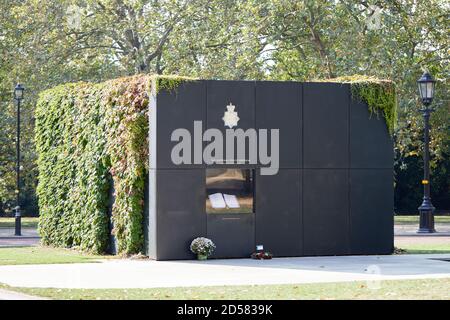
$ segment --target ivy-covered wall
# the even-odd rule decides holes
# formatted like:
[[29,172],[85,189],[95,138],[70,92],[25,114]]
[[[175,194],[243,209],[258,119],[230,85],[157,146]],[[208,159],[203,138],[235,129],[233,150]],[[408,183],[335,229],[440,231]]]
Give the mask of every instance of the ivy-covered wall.
[[147,92],[150,85],[150,76],[137,76],[114,80],[99,84],[78,83],[62,85],[42,93],[38,102],[36,112],[36,144],[38,153],[39,183],[37,190],[41,215],[39,229],[44,244],[65,247],[76,247],[82,250],[99,253],[107,250],[108,240],[108,195],[112,177],[114,183],[116,197],[112,212],[119,253],[135,253],[141,250],[143,243],[142,223],[143,195],[148,150],[147,135],[148,128],[147,113],[148,99]]
[[108,214],[109,192],[113,180],[115,199],[112,209],[113,232],[117,240],[119,254],[134,254],[142,251],[144,242],[143,231],[143,217],[145,180],[148,169],[148,116],[149,94],[153,83],[157,88],[173,89],[189,78],[177,77],[162,77],[146,75],[140,75],[112,80],[98,84],[85,83],[65,84],[41,93],[36,110],[36,144],[38,155],[39,183],[37,189],[40,211],[39,231],[44,245],[75,248],[100,254],[107,250],[109,238]]
[[397,98],[395,84],[391,81],[363,75],[354,75],[352,76],[345,76],[337,78],[324,80],[318,80],[322,82],[333,82],[350,84],[351,88],[352,98],[367,103],[370,113],[378,116],[381,115],[384,117],[389,133],[393,135],[397,120]]

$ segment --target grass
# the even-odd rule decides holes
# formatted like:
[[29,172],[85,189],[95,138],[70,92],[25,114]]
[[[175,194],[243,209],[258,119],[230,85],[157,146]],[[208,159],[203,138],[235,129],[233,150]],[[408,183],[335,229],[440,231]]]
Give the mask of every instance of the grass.
[[[37,228],[39,218],[35,217],[24,217],[21,219],[22,227],[25,228]],[[12,218],[0,217],[0,228],[14,228],[15,224],[15,218]]]
[[[417,238],[413,237],[395,237],[395,246],[402,249],[406,250],[406,254],[439,254],[450,253],[450,242],[448,237],[431,237],[426,236]],[[419,226],[419,215],[414,216],[395,216],[395,224],[398,226]],[[450,225],[450,216],[435,216],[435,223],[443,225]]]
[[293,299],[297,300],[334,299],[427,299],[435,300],[440,299],[446,300],[450,299],[450,278],[444,279],[410,280],[381,281],[376,283],[357,282],[315,284],[275,285],[239,286],[200,287],[180,288],[125,289],[63,289],[41,288],[16,288],[0,285],[0,288],[53,299],[64,300],[168,300],[172,299],[191,300],[201,300],[205,299],[220,300],[228,299],[235,300],[272,299]]
[[405,254],[446,254],[450,253],[450,244],[448,240],[447,241],[447,242],[438,243],[422,244],[424,243],[416,244],[402,244],[396,246],[402,249],[406,250]]
[[[419,224],[419,218],[418,214],[413,216],[394,216],[395,224],[400,225],[408,225]],[[448,216],[435,216],[435,223],[445,223],[443,224],[449,223],[450,225],[450,215]]]
[[103,256],[83,254],[73,250],[47,247],[8,247],[6,248],[0,248],[0,265],[15,265],[38,264],[50,264],[81,263],[94,262],[99,259],[110,258],[109,256]]

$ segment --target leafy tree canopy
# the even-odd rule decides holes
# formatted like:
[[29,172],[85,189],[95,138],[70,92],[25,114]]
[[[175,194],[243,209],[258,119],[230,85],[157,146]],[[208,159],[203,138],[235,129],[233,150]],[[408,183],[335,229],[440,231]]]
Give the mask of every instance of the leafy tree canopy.
[[100,81],[122,76],[142,73],[179,74],[197,78],[240,79],[306,80],[363,74],[393,81],[397,85],[399,118],[395,130],[396,154],[397,193],[397,206],[412,205],[411,211],[419,204],[409,200],[407,204],[400,201],[408,193],[417,193],[420,203],[420,167],[422,143],[421,135],[422,123],[417,96],[416,80],[426,68],[438,79],[435,109],[432,118],[432,160],[434,197],[440,197],[442,206],[449,208],[449,129],[448,70],[450,51],[449,41],[450,6],[447,0],[340,0],[336,1],[316,0],[114,0],[24,0],[18,1],[0,0],[0,202],[6,203],[13,198],[15,113],[11,100],[11,90],[17,81],[23,82],[27,87],[23,122],[24,186],[27,190],[27,200],[34,193],[35,177],[33,130],[33,112],[37,93],[61,83],[83,80]]

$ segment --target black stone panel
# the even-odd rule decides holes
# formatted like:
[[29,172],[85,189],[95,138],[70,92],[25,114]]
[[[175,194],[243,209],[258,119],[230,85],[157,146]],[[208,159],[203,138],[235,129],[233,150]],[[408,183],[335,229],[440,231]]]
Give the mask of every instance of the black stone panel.
[[255,250],[255,214],[207,214],[207,236],[218,246],[211,258],[248,258]]
[[350,171],[350,222],[351,230],[350,234],[351,254],[388,254],[392,253],[393,247],[393,214],[394,210],[393,181],[393,169],[355,169]]
[[271,176],[258,175],[256,182],[256,245],[263,244],[265,250],[269,251],[278,257],[287,256],[301,256],[303,253],[303,245],[301,199],[302,171],[298,169],[281,169],[277,175]]
[[[301,168],[302,166],[302,84],[293,82],[256,82],[256,127],[259,129],[279,129],[279,135],[280,139],[279,143],[280,147],[279,157],[280,161],[280,168]],[[269,150],[272,150],[271,145],[269,139]]]
[[179,142],[172,142],[171,137],[172,133],[175,129],[182,128],[188,129],[191,133],[192,139],[192,160],[194,155],[193,151],[194,127],[194,121],[203,121],[203,131],[206,125],[206,81],[184,82],[174,90],[169,91],[165,90],[161,90],[157,96],[157,108],[156,112],[157,120],[157,150],[157,160],[156,166],[151,164],[151,167],[160,169],[175,168],[181,169],[186,168],[195,168],[204,167],[204,164],[198,165],[175,165],[171,159],[171,154],[172,148]]
[[[205,236],[211,238],[218,246],[213,258],[235,258],[248,257],[259,243],[278,256],[364,254],[390,253],[393,246],[393,218],[392,143],[383,118],[369,115],[366,105],[350,100],[349,85],[322,83],[298,83],[223,81],[198,81],[184,84],[172,93],[162,91],[157,95],[156,110],[156,133],[151,133],[150,140],[158,143],[151,146],[157,161],[151,160],[151,168],[148,189],[148,217],[145,221],[147,252],[153,258],[162,260],[195,258],[188,248],[194,237]],[[237,128],[280,128],[280,152],[281,169],[276,176],[256,176],[255,181],[255,214],[205,214],[205,165],[175,166],[170,159],[172,147],[176,144],[170,141],[171,132],[178,127],[192,130],[194,120],[203,121],[204,129],[215,128],[226,132],[222,118],[229,102],[234,104],[241,120]],[[259,167],[254,165],[224,165],[228,167]]]
[[235,156],[231,159],[226,159],[225,136],[226,129],[223,118],[229,104],[233,104],[240,119],[237,126],[233,128],[234,130],[239,129],[246,130],[250,128],[255,129],[255,82],[251,81],[207,81],[207,128],[219,129],[224,134],[224,156],[226,160],[232,160],[233,164],[238,160],[248,160],[248,147],[246,152],[247,158],[243,159],[237,159],[237,147],[235,144]]
[[206,236],[205,192],[205,171],[201,169],[190,169],[186,170],[178,169],[174,170],[157,170],[157,188],[156,192],[157,202],[157,218],[156,222],[157,234],[157,257],[159,260],[180,259],[191,259],[196,257],[190,251],[190,242],[197,237]]
[[390,135],[383,115],[370,114],[366,104],[355,101],[350,104],[350,164],[351,168],[388,168],[392,169],[394,161],[393,142]]
[[349,168],[349,102],[350,94],[348,85],[328,83],[305,83],[303,86],[303,95],[304,100],[303,107],[303,124],[304,128],[303,137],[303,158],[304,168]]
[[304,255],[340,255],[349,253],[349,182],[347,169],[305,169],[303,179],[303,222],[304,244]]

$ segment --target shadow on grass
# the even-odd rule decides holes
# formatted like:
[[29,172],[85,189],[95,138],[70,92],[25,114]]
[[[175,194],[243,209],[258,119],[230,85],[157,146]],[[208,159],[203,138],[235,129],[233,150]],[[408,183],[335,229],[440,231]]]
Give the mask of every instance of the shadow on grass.
[[22,247],[6,247],[0,248],[0,266],[13,265],[47,264],[60,264],[83,263],[97,263],[101,260],[107,259],[111,259],[111,256],[93,255],[84,253],[69,249],[56,248],[41,246],[26,246]]

